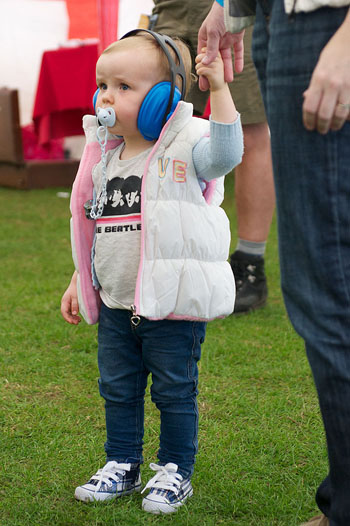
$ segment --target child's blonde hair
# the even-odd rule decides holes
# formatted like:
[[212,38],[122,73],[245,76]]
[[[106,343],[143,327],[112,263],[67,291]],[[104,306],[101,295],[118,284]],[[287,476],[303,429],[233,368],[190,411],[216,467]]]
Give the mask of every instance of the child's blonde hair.
[[[140,30],[140,32],[124,39],[119,40],[109,45],[102,53],[102,55],[123,49],[129,49],[136,48],[141,45],[147,45],[158,52],[159,64],[159,71],[160,75],[159,82],[166,81],[171,81],[171,72],[169,62],[166,55],[156,39],[149,33]],[[185,97],[190,89],[193,77],[191,73],[192,69],[192,64],[191,55],[188,46],[179,38],[172,38],[181,56],[184,66],[185,71],[186,87]],[[177,66],[179,62],[177,57],[171,46],[167,45],[168,49]],[[182,80],[177,77],[176,82],[177,87],[181,90],[182,84]]]

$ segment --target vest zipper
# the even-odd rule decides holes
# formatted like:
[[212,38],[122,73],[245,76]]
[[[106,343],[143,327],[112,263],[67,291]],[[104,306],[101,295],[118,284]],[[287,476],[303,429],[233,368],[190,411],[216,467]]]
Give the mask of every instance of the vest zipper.
[[131,322],[134,327],[137,327],[139,324],[141,320],[141,318],[136,312],[136,307],[135,305],[131,305],[132,316],[131,317]]

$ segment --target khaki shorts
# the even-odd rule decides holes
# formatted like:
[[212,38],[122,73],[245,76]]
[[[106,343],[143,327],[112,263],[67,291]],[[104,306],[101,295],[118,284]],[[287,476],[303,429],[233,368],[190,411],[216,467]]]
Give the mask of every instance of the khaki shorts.
[[[150,29],[162,33],[178,37],[186,42],[191,52],[193,63],[197,52],[197,40],[199,27],[211,8],[212,0],[154,0],[155,5],[152,14]],[[231,93],[237,109],[240,113],[243,124],[266,122],[266,118],[256,72],[251,56],[252,26],[246,30],[244,41],[245,50],[244,57],[244,71],[240,74],[235,74],[234,81],[229,85]],[[186,99],[194,104],[194,113],[198,115],[203,114],[208,98],[209,92],[202,92],[198,87],[198,83],[194,83]]]

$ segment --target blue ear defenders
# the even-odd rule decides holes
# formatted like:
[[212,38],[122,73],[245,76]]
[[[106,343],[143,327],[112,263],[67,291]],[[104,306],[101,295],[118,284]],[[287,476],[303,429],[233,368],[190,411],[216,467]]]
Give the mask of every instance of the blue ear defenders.
[[[145,139],[151,141],[158,138],[164,125],[171,116],[180,100],[183,100],[186,88],[186,79],[185,70],[181,55],[175,43],[170,37],[144,29],[136,29],[125,34],[121,39],[136,35],[141,31],[147,32],[153,36],[165,54],[169,63],[171,78],[170,82],[161,82],[155,85],[147,94],[143,102],[139,111],[137,123],[139,131]],[[172,48],[178,61],[177,65],[168,49],[168,45]],[[177,75],[181,77],[181,92],[176,86]],[[94,93],[93,104],[96,112],[96,101],[99,90]]]
[[96,109],[97,98],[100,90],[99,89],[99,88],[97,88],[93,96],[93,107],[95,111],[96,114],[97,108]]
[[[138,128],[145,139],[151,141],[158,138],[164,125],[173,113],[178,103],[182,98],[181,93],[177,87],[173,90],[173,96],[171,93],[171,86],[170,82],[162,82],[155,85],[147,94],[140,108],[137,122]],[[169,100],[171,104],[169,109]]]

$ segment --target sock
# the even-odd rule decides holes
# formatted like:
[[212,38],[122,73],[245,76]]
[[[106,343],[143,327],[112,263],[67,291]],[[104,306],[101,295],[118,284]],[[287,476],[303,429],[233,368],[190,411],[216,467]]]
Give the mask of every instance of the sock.
[[236,250],[253,256],[263,257],[265,253],[266,243],[266,241],[260,242],[254,242],[246,240],[241,239],[239,238],[237,243]]

